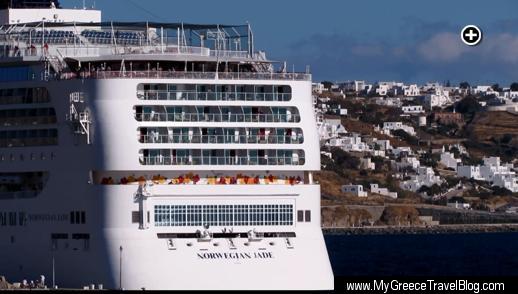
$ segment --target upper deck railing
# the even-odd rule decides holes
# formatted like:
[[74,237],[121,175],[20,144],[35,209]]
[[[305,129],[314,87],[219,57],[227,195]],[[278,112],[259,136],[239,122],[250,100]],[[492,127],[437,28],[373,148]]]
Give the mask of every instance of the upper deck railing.
[[226,80],[286,80],[307,81],[311,81],[311,74],[301,73],[273,73],[251,72],[222,72],[218,73],[214,72],[184,72],[162,71],[93,71],[91,72],[82,72],[78,74],[70,73],[62,74],[62,79],[136,79],[198,79],[213,80],[217,79]]
[[4,50],[0,50],[0,58],[25,57],[35,57],[58,56],[76,58],[95,57],[119,55],[137,55],[176,56],[196,56],[205,57],[228,58],[241,58],[239,59],[251,58],[247,51],[219,50],[214,50],[210,48],[174,45],[138,46],[95,45],[78,43],[76,44],[61,45],[33,46],[24,47],[22,46],[12,46],[8,49],[4,46]]

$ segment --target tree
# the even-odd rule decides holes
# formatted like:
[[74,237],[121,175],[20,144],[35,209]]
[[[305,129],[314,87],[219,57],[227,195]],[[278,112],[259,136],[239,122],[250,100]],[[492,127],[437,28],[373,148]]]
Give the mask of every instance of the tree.
[[343,177],[346,177],[348,173],[344,172],[347,170],[357,170],[360,163],[359,159],[351,155],[347,152],[340,148],[334,147],[329,150],[332,154],[333,160],[330,159],[326,156],[321,155],[322,165],[325,170],[332,171]]
[[510,86],[510,90],[513,91],[518,91],[518,83],[516,82],[512,83]]
[[513,135],[508,133],[504,134],[500,139],[500,143],[503,144],[509,144],[513,139]]
[[493,91],[501,92],[502,90],[502,89],[499,85],[498,83],[495,84],[490,87],[494,90]]
[[402,129],[398,129],[393,131],[392,130],[392,135],[396,137],[398,137],[409,144],[414,145],[418,145],[418,140],[416,137],[409,134],[403,130]]
[[321,84],[323,84],[325,89],[326,89],[330,90],[332,85],[334,85],[334,83],[329,81],[322,81]]
[[481,110],[482,107],[474,97],[468,96],[460,101],[456,106],[456,111],[463,114],[472,114]]
[[357,158],[352,156],[347,152],[339,148],[332,148],[331,152],[336,163],[336,164],[345,169],[357,169],[361,161]]
[[462,81],[459,85],[460,88],[463,89],[468,89],[470,88],[470,84],[468,82],[464,81],[463,83]]
[[430,187],[426,186],[422,186],[418,191],[418,193],[425,193],[429,196],[432,196],[441,194],[443,191],[443,190],[440,185],[436,184],[434,184]]
[[498,196],[511,196],[512,194],[513,193],[509,190],[503,187],[495,186],[491,187],[491,189],[493,191],[493,195]]

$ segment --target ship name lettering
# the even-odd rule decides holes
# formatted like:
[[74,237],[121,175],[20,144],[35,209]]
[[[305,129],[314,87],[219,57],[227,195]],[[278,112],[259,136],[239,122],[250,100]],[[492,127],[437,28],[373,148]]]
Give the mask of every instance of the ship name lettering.
[[241,252],[233,252],[229,253],[215,252],[207,252],[203,253],[197,253],[198,258],[201,259],[205,260],[222,259],[269,259],[273,258],[273,256],[271,252],[257,252],[253,253]]

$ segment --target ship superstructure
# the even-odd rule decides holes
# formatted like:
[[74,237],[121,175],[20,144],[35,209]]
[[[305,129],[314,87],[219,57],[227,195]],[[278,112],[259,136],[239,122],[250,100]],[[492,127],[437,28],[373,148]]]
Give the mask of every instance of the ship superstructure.
[[131,23],[101,22],[99,10],[62,9],[57,1],[0,1],[0,18],[5,23],[0,29],[0,233],[0,273],[17,280],[42,274],[60,286],[75,287],[102,283],[106,289],[293,289],[324,290],[333,288],[333,276],[320,226],[320,188],[313,180],[313,172],[320,169],[319,146],[311,96],[311,74],[276,71],[265,53],[255,51],[252,31],[249,25],[199,25],[179,23]]

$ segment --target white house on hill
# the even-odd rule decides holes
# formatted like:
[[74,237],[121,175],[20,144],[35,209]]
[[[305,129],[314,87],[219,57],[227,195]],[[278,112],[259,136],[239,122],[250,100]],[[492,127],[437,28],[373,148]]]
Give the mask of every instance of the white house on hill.
[[343,185],[341,188],[342,193],[349,193],[359,197],[367,197],[367,192],[365,191],[364,190],[362,185],[355,185],[349,184],[351,185]]

